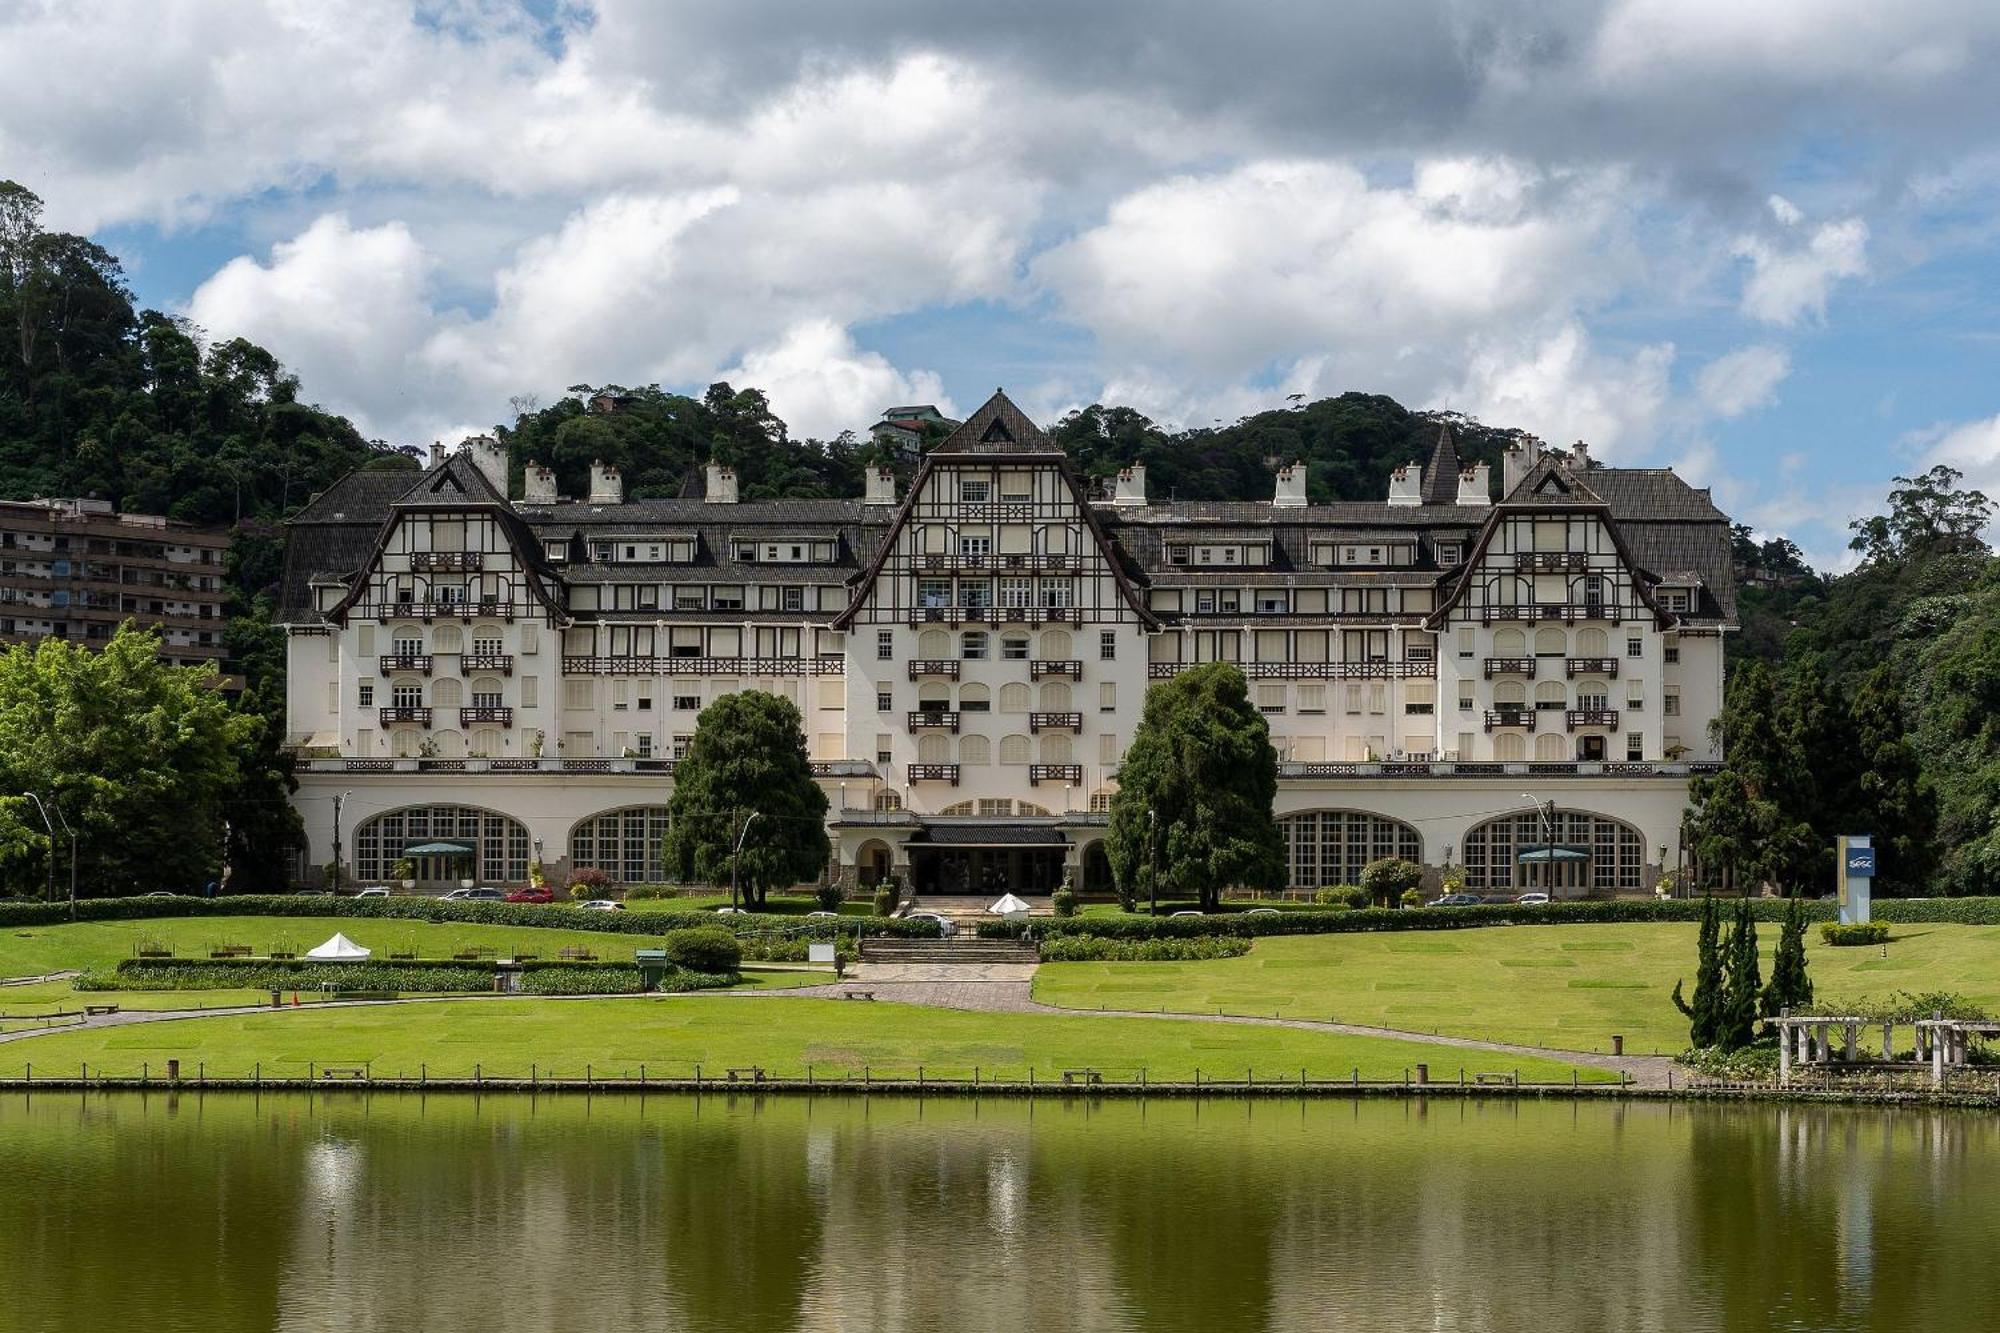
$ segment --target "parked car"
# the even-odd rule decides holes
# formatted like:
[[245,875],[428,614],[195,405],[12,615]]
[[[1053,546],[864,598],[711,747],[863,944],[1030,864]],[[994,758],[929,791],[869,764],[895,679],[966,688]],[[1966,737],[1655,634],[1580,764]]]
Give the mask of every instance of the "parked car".
[[354,896],[358,898],[387,898],[392,896],[390,888],[381,886],[371,886],[359,889]]
[[1521,894],[1513,900],[1517,905],[1547,905],[1551,900],[1549,895],[1545,892],[1536,891]]
[[623,911],[627,910],[623,903],[613,900],[598,899],[581,902],[580,907],[585,910],[604,911]]
[[1206,914],[1200,910],[1194,909],[1183,909],[1171,913],[1170,917],[1200,917]]
[[1442,896],[1425,905],[1432,907],[1452,907],[1480,905],[1482,901],[1478,895],[1467,893],[1450,893]]
[[461,888],[451,890],[444,895],[442,901],[487,901],[496,902],[505,901],[506,895],[496,888]]
[[805,914],[809,918],[836,918],[838,913],[826,910],[815,910]]
[[546,904],[554,902],[554,892],[548,888],[526,888],[513,891],[504,895],[504,900],[510,903]]
[[726,915],[739,914],[747,914],[745,909],[729,906],[723,906],[715,909],[716,914]]
[[139,896],[148,899],[161,898],[171,898],[179,896],[173,893],[164,891],[152,891]]
[[1271,907],[1257,907],[1249,910],[1244,915],[1251,916],[1280,915],[1279,910]]
[[939,927],[941,936],[947,938],[955,936],[957,929],[956,923],[940,914],[921,912],[911,914],[905,919],[912,920],[926,920],[936,922]]

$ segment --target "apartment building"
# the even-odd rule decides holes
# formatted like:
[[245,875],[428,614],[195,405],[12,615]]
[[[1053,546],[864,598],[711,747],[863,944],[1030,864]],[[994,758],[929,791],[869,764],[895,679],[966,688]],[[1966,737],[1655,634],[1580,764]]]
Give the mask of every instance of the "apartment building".
[[120,624],[129,619],[160,634],[163,658],[181,666],[219,666],[224,656],[224,566],[229,533],[148,514],[117,513],[109,502],[90,499],[38,499],[29,501],[0,501],[0,643],[35,642],[51,636],[93,645],[108,641]]
[[1296,887],[1351,882],[1376,855],[1464,867],[1473,887],[1579,893],[1645,889],[1678,858],[1688,776],[1719,759],[1707,725],[1720,707],[1723,636],[1735,626],[1727,517],[1671,471],[1596,467],[1585,452],[1517,447],[1498,478],[1461,463],[1447,430],[1425,460],[1395,470],[1380,501],[1310,504],[1303,465],[1279,468],[1269,499],[1160,503],[1136,466],[1095,495],[1048,436],[999,393],[925,456],[908,495],[878,471],[860,500],[740,502],[731,469],[710,464],[699,498],[625,501],[616,469],[596,466],[587,496],[559,497],[550,471],[531,465],[516,499],[499,442],[477,438],[420,474],[353,473],[293,520],[281,616],[290,638],[290,741],[303,755],[300,798],[317,862],[339,851],[350,879],[376,881],[408,846],[446,840],[466,853],[420,864],[422,877],[520,881],[533,858],[554,870],[595,865],[626,881],[656,878],[673,766],[708,701],[746,687],[783,693],[801,708],[843,881],[902,874],[922,891],[1045,891],[1070,873],[1087,886],[1105,884],[1104,816],[1149,686],[1205,660],[1240,663],[1283,759],[1278,807]]

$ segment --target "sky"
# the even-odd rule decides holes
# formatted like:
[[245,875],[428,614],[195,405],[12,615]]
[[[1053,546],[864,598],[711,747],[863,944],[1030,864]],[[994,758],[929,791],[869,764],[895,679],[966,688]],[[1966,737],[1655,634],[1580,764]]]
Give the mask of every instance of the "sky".
[[1591,447],[1610,463],[1674,467],[1763,535],[1791,535],[1822,568],[1844,566],[1848,519],[1881,509],[1890,478],[1946,461],[2000,496],[2000,7],[1987,0],[1540,0],[1308,0],[691,2],[687,0],[130,0],[0,0],[0,171],[44,197],[46,226],[90,234],[121,255],[140,301],[184,315],[213,338],[247,335],[279,355],[315,400],[390,443],[419,444],[485,429],[578,383],[759,386],[800,436],[863,430],[886,404],[925,401],[968,412],[998,384],[1043,421],[1093,400],[1129,404],[1170,425],[1206,425],[1308,396],[1362,389]]

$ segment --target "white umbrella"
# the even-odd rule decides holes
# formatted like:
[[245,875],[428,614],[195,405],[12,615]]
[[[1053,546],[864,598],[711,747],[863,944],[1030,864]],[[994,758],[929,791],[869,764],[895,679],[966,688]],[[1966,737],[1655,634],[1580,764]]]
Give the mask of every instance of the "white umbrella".
[[1008,918],[1021,917],[1029,914],[1030,908],[1029,904],[1015,895],[1008,893],[987,908],[986,912]]
[[370,958],[372,950],[356,944],[341,933],[336,933],[332,938],[306,953],[306,959],[325,961],[358,961]]

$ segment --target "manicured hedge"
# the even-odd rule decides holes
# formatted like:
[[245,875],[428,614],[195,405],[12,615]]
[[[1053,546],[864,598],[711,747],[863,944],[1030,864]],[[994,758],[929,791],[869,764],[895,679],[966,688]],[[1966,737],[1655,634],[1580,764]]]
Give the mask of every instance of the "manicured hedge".
[[742,950],[735,937],[721,926],[705,926],[671,931],[664,936],[664,948],[668,961],[676,967],[705,974],[736,973],[742,961]]
[[1891,935],[1888,923],[1871,921],[1866,923],[1845,924],[1834,922],[1821,923],[1820,930],[1822,939],[1827,945],[1837,947],[1853,947],[1886,943]]
[[[454,993],[492,992],[497,965],[490,961],[374,960],[352,963],[329,963],[300,960],[238,959],[211,960],[129,959],[112,970],[87,973],[78,979],[75,989],[89,991],[318,990]],[[631,964],[531,960],[513,966],[521,975],[521,993],[542,995],[629,994],[643,990],[641,971]],[[659,987],[664,991],[685,991],[733,984],[734,973],[701,974],[680,968],[668,968]]]
[[1193,961],[1243,956],[1251,950],[1251,940],[1240,936],[1201,936],[1190,938],[1124,939],[1079,935],[1058,935],[1042,940],[1039,950],[1041,961],[1048,962],[1114,961]]
[[[240,895],[208,898],[186,896],[82,899],[76,906],[79,922],[232,916],[331,917],[493,925],[530,928],[549,927],[612,934],[658,936],[671,929],[721,925],[738,935],[779,931],[805,938],[830,939],[838,932],[850,936],[858,929],[870,935],[936,939],[940,931],[935,921],[873,917],[803,918],[797,915],[741,913],[721,916],[711,911],[603,912],[571,906],[455,901],[413,896],[367,899],[296,895]],[[68,903],[0,902],[0,928],[61,924],[70,920]]]

